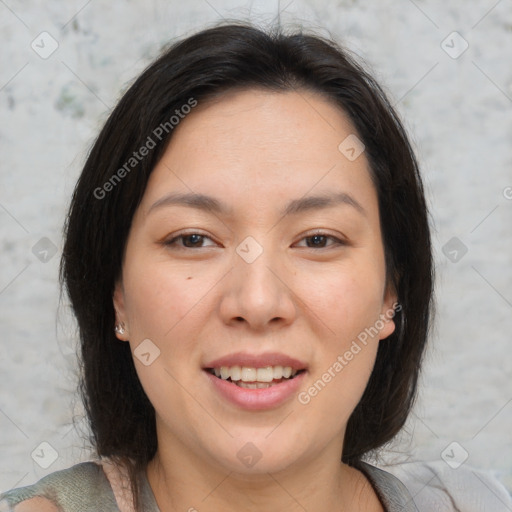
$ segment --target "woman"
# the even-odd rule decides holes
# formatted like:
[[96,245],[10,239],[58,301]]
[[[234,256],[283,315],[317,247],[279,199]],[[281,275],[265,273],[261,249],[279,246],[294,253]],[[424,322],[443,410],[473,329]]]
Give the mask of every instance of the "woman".
[[294,510],[416,511],[407,489],[395,477],[364,462],[363,457],[377,450],[400,431],[411,409],[432,314],[433,269],[427,209],[417,163],[402,125],[378,84],[341,47],[313,35],[264,32],[246,24],[225,24],[198,33],[174,45],[145,70],[119,102],[94,144],[76,187],[67,219],[61,274],[77,319],[81,336],[82,392],[98,459],[50,475],[34,485],[3,494],[5,510],[277,511]]

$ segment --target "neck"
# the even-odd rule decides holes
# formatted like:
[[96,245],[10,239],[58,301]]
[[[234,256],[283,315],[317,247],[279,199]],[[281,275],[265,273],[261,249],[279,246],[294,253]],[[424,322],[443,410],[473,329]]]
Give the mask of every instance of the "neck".
[[159,507],[162,512],[188,511],[215,512],[222,510],[226,512],[237,511],[258,512],[262,510],[270,512],[314,510],[318,512],[369,510],[382,511],[374,491],[363,474],[340,462],[341,446],[329,446],[314,459],[300,461],[280,471],[268,472],[238,473],[224,469],[218,464],[200,459],[182,445],[173,443],[172,448],[160,447],[155,458],[148,464],[147,475]]

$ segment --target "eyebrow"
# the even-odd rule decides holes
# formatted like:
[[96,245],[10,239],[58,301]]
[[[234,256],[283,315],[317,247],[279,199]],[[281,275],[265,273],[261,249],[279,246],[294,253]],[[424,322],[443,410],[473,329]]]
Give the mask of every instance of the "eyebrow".
[[[318,209],[323,209],[333,207],[339,205],[347,205],[351,206],[362,215],[367,216],[366,210],[363,207],[356,199],[346,192],[333,193],[315,196],[308,196],[290,201],[281,212],[282,216],[290,215],[294,215]],[[217,199],[213,197],[197,193],[171,193],[161,198],[151,205],[146,214],[165,206],[185,206],[221,215],[227,216],[232,215],[232,209]]]
[[348,193],[344,192],[335,193],[316,196],[307,196],[299,199],[293,200],[288,204],[282,213],[284,215],[293,215],[317,209],[322,209],[332,207],[339,205],[347,205],[351,206],[361,214],[367,216],[366,211],[360,203]]
[[215,198],[203,194],[193,193],[171,193],[157,200],[148,210],[148,214],[154,210],[166,206],[185,206],[226,216],[232,213],[232,210]]

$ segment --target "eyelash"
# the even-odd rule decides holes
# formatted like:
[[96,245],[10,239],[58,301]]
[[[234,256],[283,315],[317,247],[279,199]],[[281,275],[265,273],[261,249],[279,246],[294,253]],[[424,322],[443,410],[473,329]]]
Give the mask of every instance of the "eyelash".
[[[319,231],[312,234],[305,236],[300,241],[317,237],[322,237],[328,239],[334,240],[335,243],[328,246],[318,248],[322,249],[327,249],[334,246],[343,246],[348,244],[346,242],[334,236],[324,232]],[[213,241],[210,237],[201,233],[197,232],[191,232],[189,233],[182,233],[174,237],[169,240],[163,242],[164,245],[168,247],[178,247],[176,243],[179,239],[183,240],[188,237],[196,235],[205,239],[209,239]],[[179,246],[179,250],[194,249],[202,249],[205,247],[191,247]],[[315,249],[315,247],[305,247],[311,249]]]

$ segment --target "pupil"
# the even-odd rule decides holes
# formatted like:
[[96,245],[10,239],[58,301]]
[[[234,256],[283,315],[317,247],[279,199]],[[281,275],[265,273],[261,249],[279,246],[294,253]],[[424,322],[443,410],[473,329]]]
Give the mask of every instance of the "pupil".
[[315,247],[322,246],[325,245],[321,242],[325,242],[325,238],[327,238],[323,235],[312,235],[314,236],[310,237],[312,242]]
[[[183,242],[186,247],[191,247],[195,246],[202,241],[202,235],[194,234],[190,235],[188,235],[184,236]],[[192,243],[187,243],[187,241],[189,241]]]

